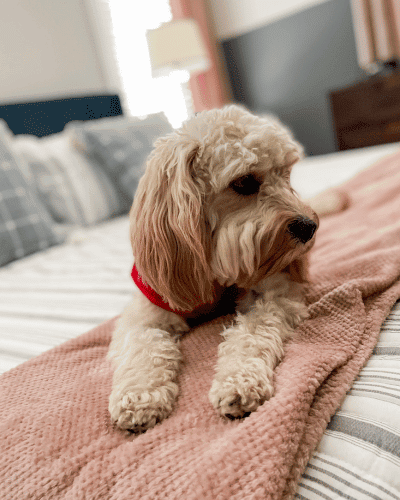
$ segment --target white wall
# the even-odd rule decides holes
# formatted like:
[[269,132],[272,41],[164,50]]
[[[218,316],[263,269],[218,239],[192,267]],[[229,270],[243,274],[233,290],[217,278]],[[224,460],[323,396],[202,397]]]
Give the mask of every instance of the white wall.
[[217,38],[221,40],[233,37],[255,29],[272,22],[310,7],[314,5],[333,0],[209,0],[210,9],[212,15]]
[[100,50],[99,36],[102,12],[95,14],[90,0],[10,0],[2,6],[0,20],[0,103],[36,100],[77,95],[109,93],[115,91],[118,86],[117,72],[105,65],[105,59],[110,58],[108,52]]
[[[47,99],[77,95],[109,93],[121,93],[121,86],[114,54],[110,23],[105,0],[10,0],[2,5],[0,20],[0,103]],[[247,32],[308,7],[329,0],[209,0],[217,37],[221,40]],[[140,9],[140,2],[153,0],[125,0],[129,2],[136,2]]]

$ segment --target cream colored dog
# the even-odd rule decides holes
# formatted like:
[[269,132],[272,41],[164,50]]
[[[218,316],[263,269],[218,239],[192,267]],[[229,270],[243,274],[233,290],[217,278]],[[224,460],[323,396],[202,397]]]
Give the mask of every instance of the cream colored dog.
[[170,414],[179,391],[176,381],[180,362],[179,336],[188,330],[192,318],[208,319],[223,310],[223,306],[234,300],[237,307],[234,323],[225,329],[219,349],[216,374],[209,393],[210,402],[223,416],[238,417],[252,411],[273,395],[273,372],[283,353],[283,343],[308,314],[301,296],[301,284],[306,278],[306,254],[313,245],[318,222],[316,213],[300,200],[290,186],[290,167],[301,157],[301,147],[286,128],[274,118],[254,116],[242,107],[232,106],[203,112],[185,123],[181,129],[157,141],[139,185],[131,212],[131,236],[135,265],[132,275],[140,289],[119,320],[110,346],[109,356],[114,366],[113,386],[109,406],[112,420],[121,428],[141,431],[153,426]]

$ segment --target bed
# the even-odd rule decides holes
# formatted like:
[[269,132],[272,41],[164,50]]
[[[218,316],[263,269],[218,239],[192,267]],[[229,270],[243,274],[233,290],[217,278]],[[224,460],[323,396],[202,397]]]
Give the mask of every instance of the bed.
[[[0,371],[6,376],[19,370],[23,363],[43,355],[118,315],[134,293],[134,286],[129,273],[132,263],[129,239],[127,212],[146,156],[154,139],[171,129],[162,114],[140,119],[122,117],[101,119],[94,122],[70,122],[62,132],[41,139],[25,135],[14,136],[3,120],[0,127],[0,160],[10,169],[18,169],[19,195],[31,195],[37,213],[31,222],[39,236],[35,247],[24,248],[21,243],[13,253],[1,251],[6,257],[0,270]],[[291,496],[298,499],[400,499],[400,302],[394,305],[382,326],[378,341],[368,362],[356,378],[340,407],[332,418]],[[342,184],[374,163],[400,150],[400,143],[385,145],[307,158],[294,166],[291,183],[302,197],[309,198],[329,188]],[[83,498],[84,487],[74,496],[73,486],[64,490],[49,489],[40,497],[40,488],[28,488],[22,479],[10,479],[9,469],[3,468],[0,472],[7,480],[0,483],[0,498]],[[0,221],[8,232],[9,238],[18,233],[18,225],[4,213],[4,203]],[[107,487],[103,496],[89,495],[84,498],[118,498]],[[283,492],[281,496],[254,496],[243,494],[241,498],[284,498]],[[166,494],[151,498],[175,498]],[[3,188],[1,201],[8,194]]]

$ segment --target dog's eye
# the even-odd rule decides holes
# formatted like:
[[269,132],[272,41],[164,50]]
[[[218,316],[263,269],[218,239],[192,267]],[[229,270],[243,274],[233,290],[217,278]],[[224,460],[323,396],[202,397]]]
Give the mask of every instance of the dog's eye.
[[234,190],[238,194],[246,196],[252,195],[258,193],[259,189],[260,189],[261,181],[251,174],[240,177],[230,184],[230,188]]

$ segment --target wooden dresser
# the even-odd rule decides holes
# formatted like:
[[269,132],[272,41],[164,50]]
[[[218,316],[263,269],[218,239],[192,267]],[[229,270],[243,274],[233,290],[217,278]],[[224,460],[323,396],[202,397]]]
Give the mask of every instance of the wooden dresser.
[[400,70],[384,76],[374,76],[364,81],[342,89],[333,91],[329,95],[335,128],[337,149],[344,150],[400,141]]

